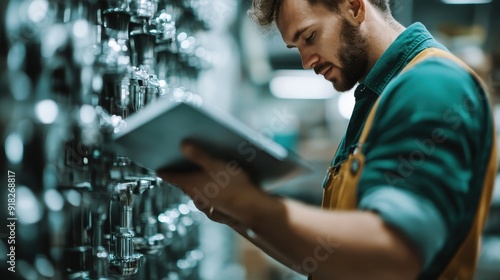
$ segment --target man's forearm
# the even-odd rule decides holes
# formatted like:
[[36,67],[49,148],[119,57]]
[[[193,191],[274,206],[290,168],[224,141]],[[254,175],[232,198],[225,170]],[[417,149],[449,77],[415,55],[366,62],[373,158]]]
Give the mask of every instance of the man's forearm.
[[354,211],[350,212],[330,211],[325,211],[286,199],[279,199],[262,194],[258,194],[252,198],[246,197],[237,204],[242,215],[238,218],[252,230],[256,235],[253,243],[260,247],[269,254],[293,269],[302,273],[317,276],[321,279],[415,279],[421,267],[417,254],[395,231],[385,225],[378,215],[370,212]]
[[250,229],[242,227],[232,227],[236,232],[253,244],[259,248],[266,254],[282,264],[296,271],[296,272],[304,274],[300,269],[290,258],[283,254],[283,252],[276,251],[276,248],[271,244],[270,244],[263,239],[256,236],[253,233]]

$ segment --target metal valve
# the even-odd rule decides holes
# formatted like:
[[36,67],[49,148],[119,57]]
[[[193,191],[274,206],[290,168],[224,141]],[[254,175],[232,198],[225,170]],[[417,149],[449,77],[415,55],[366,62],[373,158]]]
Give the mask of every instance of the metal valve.
[[112,274],[117,275],[124,276],[133,275],[137,273],[142,264],[144,258],[143,254],[134,252],[134,233],[130,231],[126,228],[121,228],[121,231],[112,235],[114,245],[115,253],[109,255],[108,259],[109,263],[109,268]]

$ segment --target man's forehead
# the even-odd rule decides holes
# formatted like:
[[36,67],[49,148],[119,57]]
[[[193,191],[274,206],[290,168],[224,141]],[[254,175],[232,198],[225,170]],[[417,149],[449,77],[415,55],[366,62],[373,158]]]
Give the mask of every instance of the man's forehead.
[[[282,0],[281,4],[276,13],[276,24],[283,36],[284,29],[290,29],[295,23],[295,25],[299,23],[298,21],[301,19],[300,14],[301,8],[303,9],[305,5],[303,5],[308,3],[307,0]],[[303,1],[305,3],[299,3]]]
[[314,22],[316,17],[312,7],[307,0],[283,0],[283,1],[276,18],[276,24],[280,32],[283,39],[286,43],[291,43],[293,40],[297,31],[303,29]]

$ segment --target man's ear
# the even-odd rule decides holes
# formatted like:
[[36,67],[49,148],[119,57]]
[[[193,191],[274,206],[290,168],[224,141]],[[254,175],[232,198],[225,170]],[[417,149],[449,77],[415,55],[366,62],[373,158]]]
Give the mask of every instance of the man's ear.
[[365,20],[366,12],[365,0],[347,0],[349,19],[358,25],[362,23]]

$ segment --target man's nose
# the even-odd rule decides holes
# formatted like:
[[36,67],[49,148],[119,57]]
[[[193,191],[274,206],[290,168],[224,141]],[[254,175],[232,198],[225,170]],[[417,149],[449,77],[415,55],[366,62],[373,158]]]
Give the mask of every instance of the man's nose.
[[300,57],[301,55],[302,64],[303,68],[307,70],[307,69],[311,69],[317,64],[319,56],[310,51],[304,50],[300,50],[299,48]]

